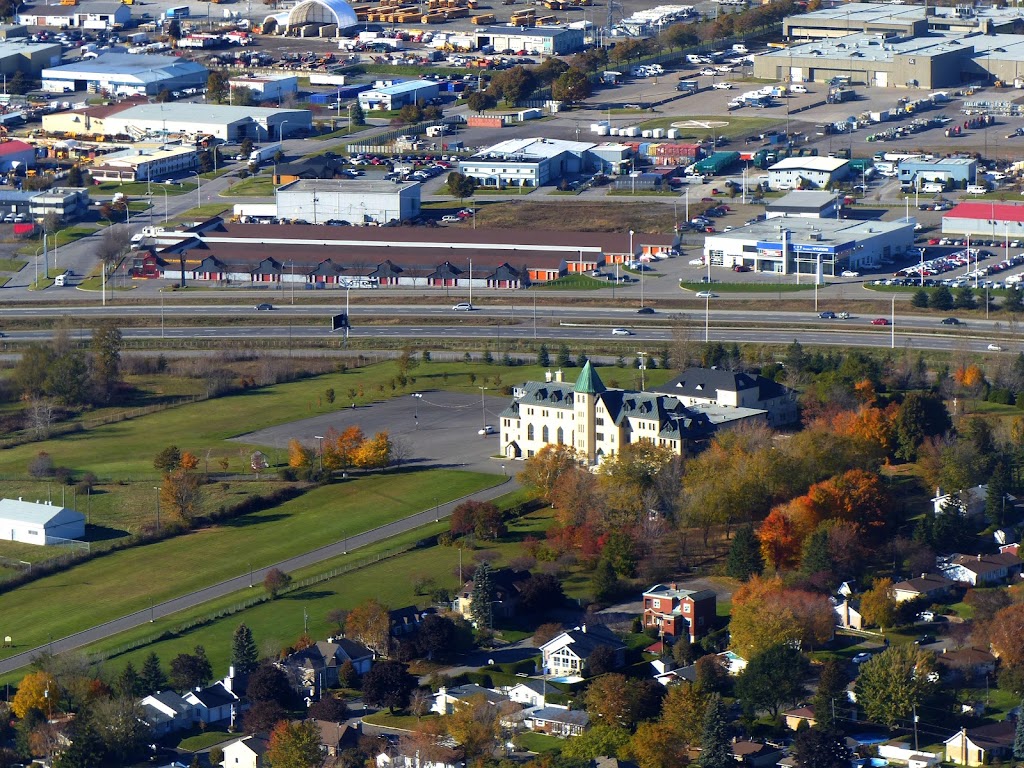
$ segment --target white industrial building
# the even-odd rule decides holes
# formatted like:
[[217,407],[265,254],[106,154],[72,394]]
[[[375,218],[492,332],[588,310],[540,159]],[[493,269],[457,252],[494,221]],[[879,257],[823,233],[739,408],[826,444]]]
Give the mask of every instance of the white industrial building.
[[84,537],[86,519],[84,515],[74,510],[43,502],[27,502],[20,499],[1,499],[0,504],[0,540],[39,545],[57,544],[62,540],[76,540]]
[[849,161],[841,158],[821,157],[809,156],[811,157],[791,157],[780,160],[768,169],[768,183],[771,190],[810,189],[825,189],[832,183],[846,179],[850,175]]
[[102,181],[146,181],[155,180],[190,172],[198,167],[198,153],[195,145],[168,145],[148,148],[131,148],[99,157],[97,163],[89,169],[91,178]]
[[711,266],[729,268],[744,266],[753,270],[773,273],[806,275],[810,282],[816,273],[825,276],[837,276],[844,270],[876,265],[904,254],[914,244],[914,220],[903,219],[887,222],[788,217],[755,222],[728,232],[709,234],[705,238],[704,257]]
[[37,4],[22,8],[17,14],[17,23],[32,26],[44,26],[61,28],[106,29],[127,26],[131,19],[131,7],[119,2],[90,2],[87,6],[50,4]]
[[412,219],[419,215],[421,202],[421,185],[416,182],[401,183],[373,180],[310,180],[296,180],[277,189],[277,218],[288,221],[301,220],[315,225],[331,221],[346,221],[352,224],[362,224],[373,222],[384,224],[393,220],[402,221]]
[[459,171],[464,175],[472,178],[480,185],[487,187],[535,187],[558,181],[565,176],[579,174],[591,167],[594,161],[588,154],[597,146],[592,143],[539,138],[505,140],[459,162]]
[[246,88],[253,92],[255,100],[259,102],[272,101],[278,101],[298,92],[298,77],[293,75],[267,75],[263,76],[246,76],[230,78],[228,82],[229,89]]
[[138,105],[109,116],[104,120],[104,128],[111,135],[126,135],[138,138],[165,136],[171,134],[181,134],[187,136],[211,135],[225,141],[240,141],[248,137],[255,141],[274,140],[310,131],[312,127],[312,116],[309,110],[276,108],[242,107],[177,102]]
[[571,53],[584,48],[584,29],[575,27],[542,27],[495,26],[475,31],[476,49],[482,49],[490,46],[496,52],[520,53],[550,56]]
[[[42,70],[42,90],[52,93],[80,92],[103,93],[114,95],[156,95],[162,90],[168,91],[185,88],[205,86],[209,73],[205,66],[176,56],[105,53],[94,59],[84,59],[71,63]],[[175,109],[185,105],[175,105]]]
[[288,35],[300,29],[304,31],[318,26],[320,35],[332,35],[358,24],[358,18],[352,7],[343,0],[302,0],[288,10],[272,14],[264,18],[262,25],[263,33]]
[[428,102],[439,96],[439,84],[432,80],[415,80],[404,82],[377,81],[372,89],[361,92],[358,96],[360,106],[365,110],[398,110],[405,106],[423,101]]
[[0,41],[0,73],[10,78],[19,71],[32,78],[38,78],[43,69],[59,65],[61,60],[61,46],[57,43],[29,43],[26,38],[16,38]]

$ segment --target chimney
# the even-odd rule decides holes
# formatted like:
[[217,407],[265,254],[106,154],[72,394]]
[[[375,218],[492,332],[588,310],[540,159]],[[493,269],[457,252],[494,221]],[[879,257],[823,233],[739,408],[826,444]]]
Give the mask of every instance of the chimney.
[[584,622],[584,624],[582,624],[580,628],[583,633],[586,634],[587,632],[587,626]]
[[982,555],[979,553],[976,557],[977,561],[979,561],[979,563],[982,559]]
[[549,368],[545,373],[545,381],[549,383],[552,381],[553,375],[552,371]]
[[221,682],[225,689],[229,692],[233,692],[233,680],[235,676],[235,669],[233,665],[230,665],[227,677]]
[[678,588],[677,583],[674,582],[670,584],[670,588],[673,590],[677,590]]
[[555,371],[555,381],[558,382],[563,382],[563,373],[561,369],[559,369]]

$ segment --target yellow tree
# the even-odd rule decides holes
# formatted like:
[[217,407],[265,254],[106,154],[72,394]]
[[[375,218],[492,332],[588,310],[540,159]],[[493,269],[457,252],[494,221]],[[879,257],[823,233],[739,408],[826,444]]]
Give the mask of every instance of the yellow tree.
[[199,464],[199,460],[197,456],[190,452],[186,451],[181,456],[180,467],[186,471],[190,471],[196,469]]
[[335,447],[339,464],[338,469],[344,469],[353,466],[354,462],[354,457],[366,439],[362,430],[357,426],[352,426],[345,429],[335,441]]
[[202,489],[200,478],[195,474],[189,472],[182,467],[168,474],[164,478],[160,491],[160,500],[166,512],[177,517],[184,524],[190,524],[192,520],[201,511],[202,497]]
[[[35,709],[50,714],[49,710],[57,696],[57,685],[55,679],[43,670],[27,674],[21,681],[18,686],[17,692],[11,704],[11,709],[18,718],[24,718],[30,710]],[[47,690],[51,693],[53,698],[48,700]]]
[[458,703],[450,716],[445,718],[448,734],[465,749],[467,759],[487,757],[492,754],[501,737],[501,717],[504,713],[500,707],[489,702],[484,695],[478,694]]
[[293,438],[288,442],[289,458],[289,466],[296,469],[313,465],[314,452],[303,445],[298,440]]
[[648,722],[640,723],[626,748],[626,753],[641,768],[676,768],[687,764],[688,760],[685,740],[680,735],[676,729],[669,726],[664,721]]
[[543,447],[536,454],[525,461],[523,470],[519,473],[518,478],[522,483],[535,489],[542,498],[550,503],[552,490],[562,473],[578,466],[579,458],[575,450],[570,446],[562,444],[558,445],[551,444]]
[[375,434],[373,438],[364,441],[356,451],[353,458],[355,466],[362,469],[378,469],[385,468],[390,465],[393,451],[393,445],[390,440],[388,432],[382,431]]
[[867,621],[880,627],[883,631],[894,624],[896,617],[897,604],[892,579],[888,578],[883,578],[875,581],[873,587],[861,596],[861,612]]
[[390,632],[390,619],[388,607],[374,598],[368,598],[353,608],[346,617],[345,626],[346,635],[354,638],[379,654],[386,656],[389,648]]

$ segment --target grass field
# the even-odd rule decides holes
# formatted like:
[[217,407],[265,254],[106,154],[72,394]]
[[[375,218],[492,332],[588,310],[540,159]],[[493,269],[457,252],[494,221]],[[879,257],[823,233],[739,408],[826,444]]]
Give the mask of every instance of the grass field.
[[[48,248],[60,247],[92,234],[100,228],[99,224],[83,223],[60,230],[56,234],[56,247],[52,239],[48,241]],[[18,249],[17,253],[32,258],[42,246],[41,239],[37,240],[33,239]]]
[[0,271],[7,272],[16,272],[23,268],[28,262],[23,260],[10,258],[0,258]]
[[606,280],[602,280],[586,275],[568,275],[552,281],[543,283],[532,286],[533,289],[543,291],[576,290],[594,290],[607,289],[613,287],[613,283]]
[[275,508],[239,518],[208,529],[94,559],[56,575],[46,577],[0,597],[0,614],[5,616],[5,633],[14,637],[17,648],[0,650],[4,656],[46,642],[49,637],[61,637],[246,572],[250,568],[259,568],[410,515],[434,505],[434,499],[451,500],[490,486],[501,479],[494,476],[448,470],[434,470],[362,477],[315,489]]
[[248,177],[234,184],[226,190],[219,194],[223,197],[258,196],[273,196],[275,188],[273,181],[273,176],[269,174],[262,174]]
[[552,736],[540,733],[528,732],[518,733],[514,738],[515,744],[520,748],[537,754],[554,753],[560,753],[565,744],[565,740]]
[[528,222],[533,230],[564,230],[570,221],[581,231],[598,232],[626,232],[631,229],[642,233],[671,232],[675,224],[675,216],[671,206],[619,200],[595,202],[591,201],[561,200],[556,203],[526,200],[487,204],[477,210],[477,227],[508,228],[522,226],[522,222]]
[[204,749],[228,740],[232,738],[232,734],[226,732],[216,731],[206,731],[200,734],[182,738],[176,746],[180,749],[192,752]]
[[768,283],[714,283],[708,284],[697,282],[682,282],[678,285],[684,290],[696,292],[710,290],[715,293],[761,293],[766,294],[771,293],[805,291],[814,289],[814,285],[810,283],[797,285],[793,283],[778,283],[774,284]]
[[[685,141],[717,135],[732,139],[744,138],[748,135],[762,132],[785,121],[775,117],[743,117],[731,115],[710,116],[706,115],[678,115],[655,118],[644,122],[638,126],[642,130],[659,128],[664,129],[674,127],[673,123],[688,121],[718,123],[729,123],[723,127],[679,127],[679,140]],[[724,147],[727,152],[732,147]]]

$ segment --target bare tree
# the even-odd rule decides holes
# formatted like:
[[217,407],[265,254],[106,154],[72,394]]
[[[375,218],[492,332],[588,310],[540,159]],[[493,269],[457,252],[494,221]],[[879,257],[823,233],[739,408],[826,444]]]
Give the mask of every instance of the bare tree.
[[391,462],[393,466],[399,467],[411,458],[411,447],[408,441],[400,436],[396,436],[391,439],[392,450],[391,451]]
[[28,428],[32,430],[36,440],[43,440],[49,437],[55,413],[54,403],[51,399],[35,398],[28,403],[25,413]]
[[105,229],[97,247],[97,254],[104,263],[110,263],[122,255],[129,246],[131,237],[130,230],[124,225],[117,224]]

